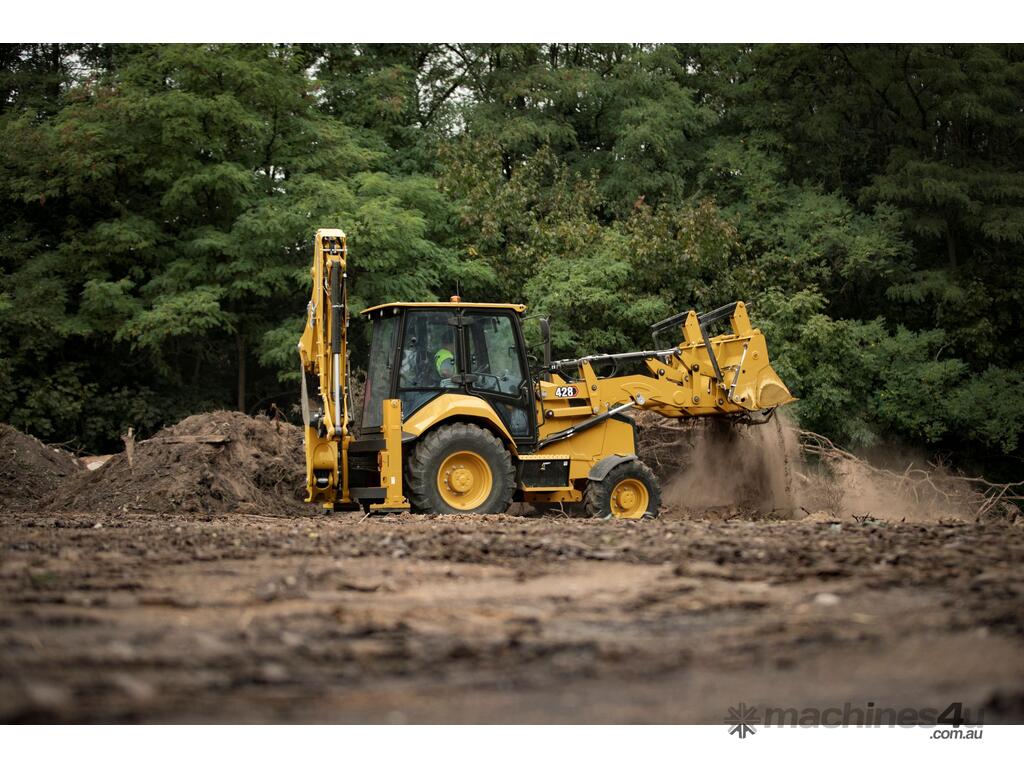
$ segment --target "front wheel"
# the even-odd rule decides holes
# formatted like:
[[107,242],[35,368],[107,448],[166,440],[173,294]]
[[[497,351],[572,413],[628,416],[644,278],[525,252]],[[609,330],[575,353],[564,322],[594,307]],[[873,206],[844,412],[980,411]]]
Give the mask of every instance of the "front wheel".
[[413,507],[425,513],[466,513],[489,514],[504,512],[510,505],[515,488],[514,471],[510,455],[500,441],[487,430],[472,424],[456,423],[441,426],[421,440],[412,453],[408,467],[408,493]]
[[661,502],[661,492],[660,485],[652,470],[639,460],[630,460],[616,466],[600,481],[589,481],[584,496],[584,502],[590,516],[606,519],[614,518],[625,519],[656,518],[659,513]]

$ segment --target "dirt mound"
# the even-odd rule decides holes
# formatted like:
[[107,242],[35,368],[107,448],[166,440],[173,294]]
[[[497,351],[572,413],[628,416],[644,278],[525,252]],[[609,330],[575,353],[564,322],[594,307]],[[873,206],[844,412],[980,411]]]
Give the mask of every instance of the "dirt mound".
[[309,511],[304,502],[304,459],[301,429],[290,424],[261,417],[250,417],[238,412],[220,411],[191,416],[147,440],[137,442],[96,470],[73,477],[46,504],[48,511],[79,510],[109,514],[134,511],[215,515],[235,512],[283,513]]
[[19,507],[36,502],[54,490],[65,478],[79,471],[80,467],[72,455],[64,450],[46,445],[36,438],[21,432],[8,424],[0,424],[0,510]]

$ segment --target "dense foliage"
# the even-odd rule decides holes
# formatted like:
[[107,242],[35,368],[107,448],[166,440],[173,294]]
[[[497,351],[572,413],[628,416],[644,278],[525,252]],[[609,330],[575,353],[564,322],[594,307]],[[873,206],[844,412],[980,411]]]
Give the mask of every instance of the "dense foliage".
[[309,45],[0,45],[0,419],[44,437],[101,450],[130,424],[145,432],[194,410],[230,405],[249,411],[295,401],[296,341],[308,288],[308,242],[315,227],[341,225],[351,234],[353,304],[446,297],[458,284],[466,298],[521,301],[552,317],[557,353],[623,350],[648,344],[646,325],[685,307],[708,309],[737,298],[749,300],[784,379],[802,399],[795,409],[802,423],[848,445],[867,446],[892,438],[964,461],[1019,471],[1024,425],[1024,341],[1020,334],[1024,260],[1024,46],[853,46],[423,45],[399,46]]

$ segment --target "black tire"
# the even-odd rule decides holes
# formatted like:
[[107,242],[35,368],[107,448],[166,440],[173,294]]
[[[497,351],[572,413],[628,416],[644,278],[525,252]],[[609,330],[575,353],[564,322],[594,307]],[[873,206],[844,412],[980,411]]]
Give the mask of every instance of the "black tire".
[[[465,513],[482,514],[494,514],[506,511],[511,503],[515,487],[514,471],[511,456],[502,443],[491,432],[472,424],[454,423],[440,426],[418,442],[409,459],[406,484],[410,502],[415,510],[426,513],[449,514]],[[442,498],[438,485],[438,474],[444,461],[451,455],[461,451],[470,451],[482,458],[490,470],[492,483],[490,492],[482,502],[470,509],[458,508],[449,504]]]
[[584,494],[584,503],[590,516],[605,519],[613,518],[612,505],[612,492],[620,482],[631,479],[639,481],[647,488],[648,500],[647,508],[643,515],[643,519],[654,519],[660,514],[661,494],[660,484],[652,470],[639,460],[630,460],[616,466],[600,481],[589,481]]

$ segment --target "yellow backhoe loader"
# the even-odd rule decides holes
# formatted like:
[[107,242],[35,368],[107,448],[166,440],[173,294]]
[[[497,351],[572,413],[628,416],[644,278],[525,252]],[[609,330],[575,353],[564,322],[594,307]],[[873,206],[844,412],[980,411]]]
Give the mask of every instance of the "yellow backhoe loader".
[[[661,488],[653,472],[637,458],[636,433],[630,410],[650,410],[669,418],[717,417],[751,421],[766,420],[777,407],[795,400],[771,366],[762,333],[751,326],[744,303],[737,302],[702,315],[688,310],[651,326],[655,342],[666,332],[680,333],[681,339],[666,348],[552,361],[546,321],[540,320],[545,360],[532,375],[522,329],[525,305],[463,302],[455,296],[448,302],[382,304],[361,312],[373,325],[358,438],[354,435],[349,381],[346,235],[339,229],[321,229],[316,233],[312,268],[313,290],[300,343],[308,500],[334,509],[415,510],[431,513],[503,513],[514,500],[539,505],[582,504],[591,516],[636,519],[658,515]],[[709,336],[709,328],[728,321],[730,332]]]

